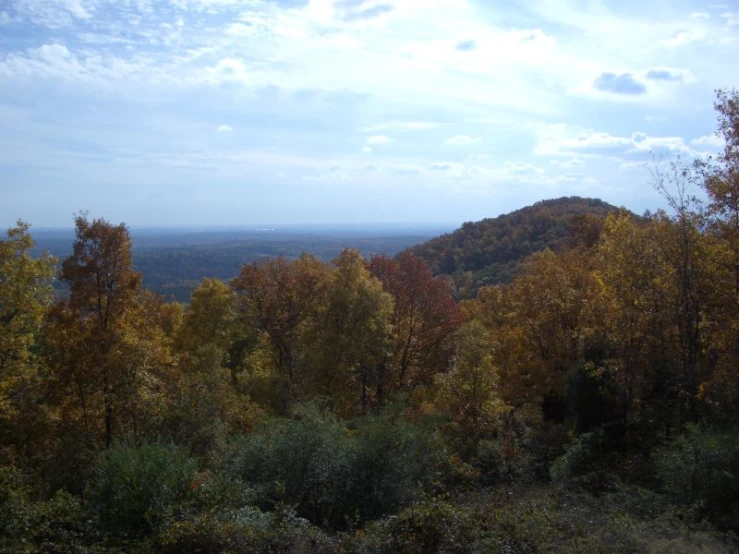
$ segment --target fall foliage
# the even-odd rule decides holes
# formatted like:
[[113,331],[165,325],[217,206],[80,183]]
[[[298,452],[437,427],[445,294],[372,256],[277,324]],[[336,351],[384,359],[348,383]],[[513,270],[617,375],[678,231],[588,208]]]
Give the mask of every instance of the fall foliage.
[[0,241],[0,547],[9,552],[68,551],[342,552],[644,551],[677,537],[708,550],[736,550],[739,515],[739,163],[739,96],[720,91],[716,106],[725,149],[717,159],[657,168],[653,178],[669,209],[641,217],[589,199],[551,201],[481,224],[466,224],[460,231],[391,258],[347,249],[329,263],[306,253],[295,259],[279,257],[244,265],[232,281],[204,278],[185,305],[169,302],[145,289],[133,264],[128,227],[78,214],[72,254],[61,263],[58,279],[69,286],[66,294],[52,297],[53,258],[32,256],[29,226],[21,222]]

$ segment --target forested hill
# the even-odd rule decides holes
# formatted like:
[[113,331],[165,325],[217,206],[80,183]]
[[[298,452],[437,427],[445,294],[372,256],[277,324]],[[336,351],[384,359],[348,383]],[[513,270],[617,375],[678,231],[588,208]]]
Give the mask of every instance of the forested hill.
[[521,261],[531,254],[548,248],[557,251],[566,245],[571,236],[573,220],[579,216],[587,216],[596,221],[603,218],[610,212],[619,211],[616,207],[598,199],[575,197],[563,197],[558,199],[546,200],[499,217],[464,223],[459,229],[410,248],[409,252],[424,259],[430,266],[434,274],[453,276],[457,295],[464,297],[472,297],[481,286],[508,283],[519,273]]

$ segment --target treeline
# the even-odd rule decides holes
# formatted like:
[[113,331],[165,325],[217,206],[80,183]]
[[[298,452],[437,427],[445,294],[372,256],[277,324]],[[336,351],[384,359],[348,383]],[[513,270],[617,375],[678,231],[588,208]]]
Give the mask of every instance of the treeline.
[[[243,264],[263,259],[283,256],[289,259],[296,259],[304,252],[309,252],[325,262],[333,259],[346,247],[357,249],[368,258],[376,253],[395,254],[433,235],[430,229],[395,230],[370,228],[360,231],[338,229],[301,232],[281,230],[260,232],[246,230],[193,232],[185,230],[133,231],[131,236],[134,268],[143,274],[143,287],[164,296],[166,300],[187,303],[196,287],[205,278],[234,279]],[[74,234],[66,230],[47,230],[35,234],[36,244],[30,253],[38,255],[47,251],[62,260],[71,253]],[[56,280],[55,289],[60,296],[66,292],[66,284]]]
[[[50,292],[55,260],[29,256],[32,242],[27,225],[18,225],[0,245],[0,548],[9,552],[550,552],[737,551],[739,506],[739,100],[735,93],[720,93],[717,107],[726,149],[719,158],[654,175],[672,210],[637,218],[625,212],[571,219],[565,248],[533,254],[510,284],[482,288],[475,299],[455,303],[451,286],[416,255],[365,257],[349,249],[327,264],[308,254],[293,260],[277,258],[246,265],[230,283],[207,278],[194,290],[187,309],[147,291],[133,265],[127,227],[78,215],[73,253],[62,262],[58,278],[69,285],[69,296],[55,300]],[[705,202],[690,196],[689,185],[702,186]]]
[[144,277],[144,286],[168,299],[186,303],[202,278],[216,278],[229,281],[236,276],[244,263],[280,256],[295,260],[304,252],[310,252],[323,261],[332,260],[347,245],[369,257],[374,253],[382,252],[392,255],[428,236],[419,231],[419,236],[409,235],[384,236],[375,234],[366,236],[349,234],[342,236],[340,230],[335,233],[311,236],[281,232],[275,239],[264,235],[251,239],[242,238],[211,243],[139,249],[134,248],[134,266]]

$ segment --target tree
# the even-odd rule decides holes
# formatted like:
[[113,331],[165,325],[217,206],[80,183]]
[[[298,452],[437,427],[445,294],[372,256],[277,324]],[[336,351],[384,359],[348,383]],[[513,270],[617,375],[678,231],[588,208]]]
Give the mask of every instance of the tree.
[[[715,107],[719,115],[719,134],[724,140],[724,151],[718,156],[718,165],[699,161],[697,165],[702,172],[703,186],[709,197],[708,211],[715,219],[723,236],[729,243],[735,256],[739,256],[739,95],[736,90],[726,91],[719,90],[717,94],[717,100]],[[733,259],[736,281],[737,293],[739,293],[739,257]]]
[[245,357],[256,341],[256,330],[248,324],[239,312],[239,298],[233,289],[218,279],[204,279],[192,294],[189,309],[177,334],[175,345],[180,371],[175,394],[176,400],[167,415],[167,430],[181,443],[189,445],[190,451],[205,454],[212,449],[224,428],[239,428],[250,413],[245,408],[245,397],[238,394],[243,388],[239,378],[244,370]]
[[32,257],[29,252],[34,244],[28,232],[30,226],[19,221],[16,227],[8,230],[6,239],[0,241],[0,414],[9,407],[13,399],[22,392],[32,370],[34,354],[33,349],[37,341],[44,311],[51,299],[51,288],[50,283],[53,276],[55,260],[49,256],[45,255],[37,259]]
[[629,214],[609,215],[604,225],[602,241],[598,248],[595,275],[600,285],[598,302],[601,316],[595,333],[601,333],[605,346],[603,359],[594,361],[602,384],[616,393],[622,433],[622,442],[625,447],[629,440],[629,429],[633,422],[641,419],[642,411],[664,412],[670,394],[668,382],[665,343],[668,324],[664,291],[659,284],[664,282],[667,271],[657,238],[657,227],[654,221],[648,220],[638,223]]
[[576,250],[558,256],[549,250],[532,255],[524,264],[524,273],[509,286],[482,288],[478,296],[478,304],[472,311],[492,332],[494,339],[494,362],[500,372],[501,396],[514,410],[531,403],[542,406],[548,419],[560,420],[567,414],[564,405],[566,375],[581,364],[583,356],[587,322],[591,309],[588,299],[594,285],[590,269]]
[[453,299],[447,282],[442,278],[433,276],[426,262],[406,251],[395,260],[384,255],[374,256],[368,264],[369,270],[382,284],[384,290],[393,296],[394,302],[392,318],[392,349],[390,359],[381,363],[380,372],[388,375],[380,375],[378,379],[378,398],[381,403],[386,389],[395,390],[431,383],[434,375],[449,369],[453,352],[451,337],[462,321],[459,309]]
[[715,413],[725,417],[732,413],[736,416],[736,408],[739,397],[739,380],[736,369],[739,358],[739,93],[735,90],[718,90],[715,108],[718,113],[718,135],[724,140],[724,148],[716,160],[697,160],[694,167],[708,198],[707,213],[710,219],[711,232],[720,242],[714,249],[714,259],[723,265],[723,271],[730,277],[713,282],[721,292],[721,298],[715,303],[710,315],[711,324],[708,328],[712,331],[710,346],[711,353],[717,359],[714,373],[700,384],[700,397],[715,407]]
[[42,334],[42,323],[45,312],[52,299],[51,280],[54,273],[55,259],[47,255],[35,258],[29,254],[34,244],[29,232],[29,225],[19,221],[16,227],[9,229],[5,239],[0,240],[0,433],[2,445],[20,447],[20,451],[27,455],[32,437],[31,427],[40,428],[44,426],[37,401],[39,394],[39,372],[42,361],[39,350]]
[[332,262],[334,267],[328,282],[325,301],[319,308],[309,327],[305,347],[310,353],[313,381],[316,392],[330,395],[336,400],[341,399],[344,411],[351,411],[354,396],[351,391],[359,391],[359,399],[363,411],[367,409],[369,387],[377,388],[379,375],[377,369],[387,356],[391,329],[390,320],[393,308],[392,296],[382,290],[382,284],[370,274],[359,251],[346,249]]
[[243,266],[241,272],[232,282],[232,287],[241,296],[246,317],[262,335],[274,372],[278,380],[277,406],[280,413],[286,413],[295,400],[300,397],[302,388],[309,377],[304,359],[303,340],[308,323],[324,300],[329,272],[327,267],[314,256],[303,254],[298,260],[290,261],[282,257]]
[[[85,213],[76,217],[76,236],[72,255],[63,262],[60,278],[69,284],[69,301],[60,301],[52,313],[51,341],[54,348],[59,383],[75,391],[86,436],[97,435],[96,415],[102,412],[104,445],[109,448],[117,431],[136,433],[144,423],[146,399],[156,404],[151,393],[161,390],[158,383],[169,364],[169,352],[166,334],[157,324],[161,319],[161,303],[141,290],[141,275],[133,269],[129,232],[124,224],[113,225],[102,219],[88,220]],[[145,389],[150,394],[141,395]]]
[[196,358],[208,351],[213,351],[219,359],[219,364],[229,369],[232,384],[237,385],[238,376],[243,369],[245,355],[256,340],[255,334],[256,330],[241,316],[238,296],[234,290],[220,280],[206,278],[194,291],[190,300],[190,304],[177,338],[178,350],[191,358]]
[[442,407],[451,414],[452,418],[473,438],[478,438],[493,429],[497,423],[497,418],[505,408],[498,393],[498,373],[493,362],[493,356],[488,331],[480,321],[474,320],[463,325],[456,333],[456,350],[451,371],[437,376],[437,398]]

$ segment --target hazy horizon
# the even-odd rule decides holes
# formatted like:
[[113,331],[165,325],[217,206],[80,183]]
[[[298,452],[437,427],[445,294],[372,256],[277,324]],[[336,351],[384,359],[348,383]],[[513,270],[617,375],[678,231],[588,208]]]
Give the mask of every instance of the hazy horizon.
[[556,0],[495,3],[479,0],[442,0],[432,3],[405,0],[7,0],[0,8],[0,223],[7,228],[20,218],[37,227],[67,227],[78,210],[136,227],[248,225],[462,222],[498,216],[544,199],[571,196],[595,197],[639,213],[665,206],[646,167],[654,157],[666,160],[704,158],[721,151],[713,108],[714,90],[739,83],[739,12],[728,5],[685,0],[663,2]]
[[[276,232],[317,231],[329,231],[333,230],[362,232],[367,231],[424,231],[459,227],[465,222],[395,222],[319,223],[288,223],[278,224],[264,223],[246,224],[152,225],[129,225],[125,222],[110,221],[115,224],[124,223],[132,233],[159,232],[226,232],[230,231],[247,232]],[[62,226],[39,226],[31,224],[32,232],[74,232],[74,222],[70,221],[70,225]]]

